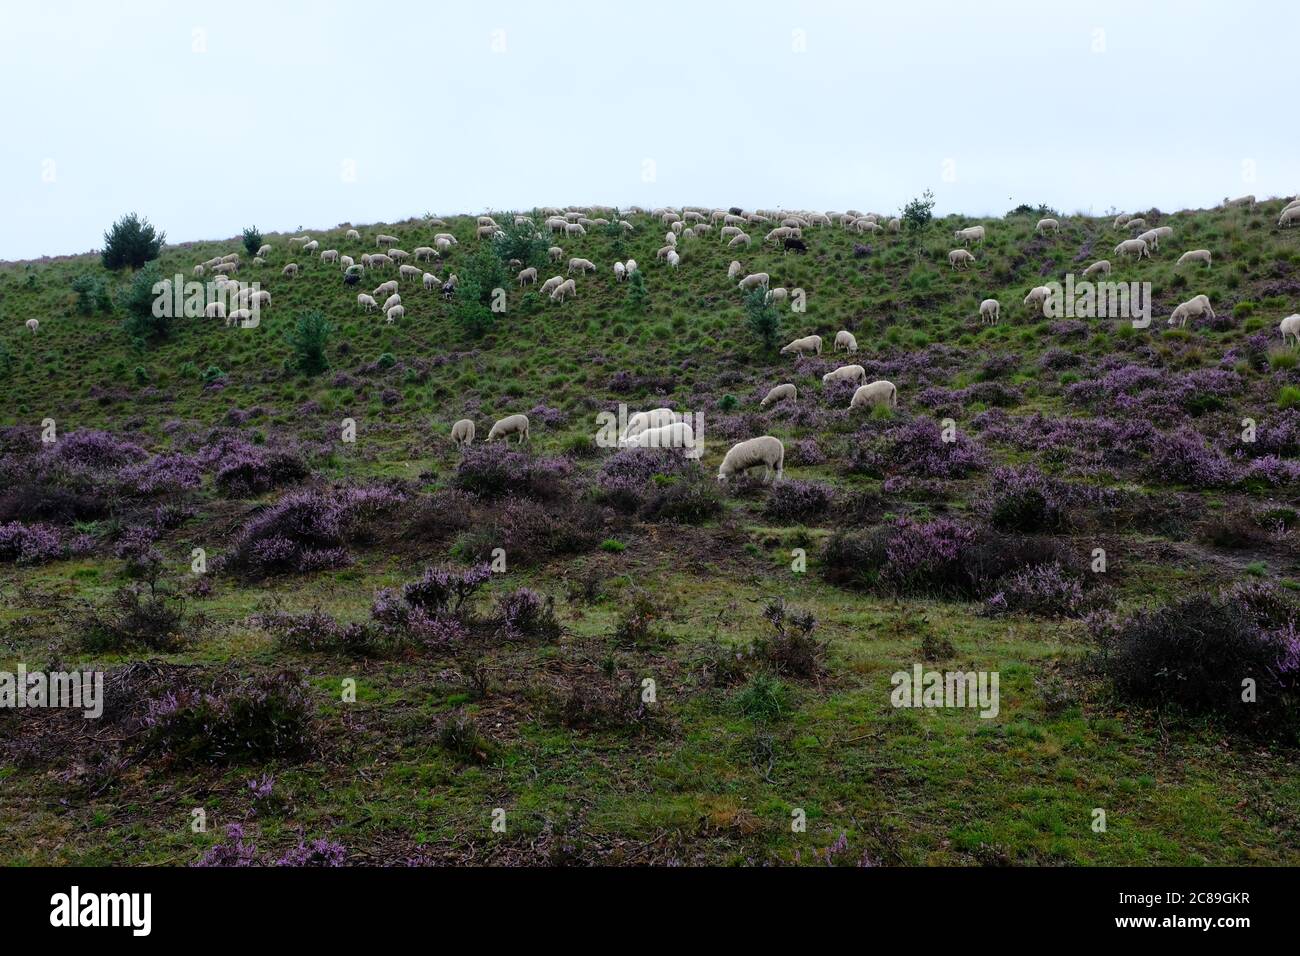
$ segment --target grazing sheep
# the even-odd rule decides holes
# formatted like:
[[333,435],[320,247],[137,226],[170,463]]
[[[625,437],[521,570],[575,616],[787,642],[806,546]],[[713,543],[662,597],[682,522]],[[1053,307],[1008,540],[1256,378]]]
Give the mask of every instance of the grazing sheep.
[[1054,218],[1045,218],[1038,221],[1035,228],[1035,233],[1043,233],[1048,232],[1059,233],[1059,229],[1060,225],[1058,220]]
[[403,250],[396,248],[390,248],[387,253],[388,257],[395,262],[401,263],[410,258],[410,254]]
[[399,277],[403,279],[409,278],[416,280],[422,279],[423,274],[423,270],[418,267],[406,264],[402,264],[399,268]]
[[628,259],[625,265],[628,276],[630,279],[631,274],[638,271],[638,265],[634,259]]
[[390,280],[383,283],[374,289],[372,294],[377,298],[381,296],[387,296],[398,292],[399,286],[397,280]]
[[1121,255],[1126,257],[1131,254],[1135,254],[1139,260],[1144,256],[1150,259],[1150,251],[1146,242],[1140,238],[1131,239],[1125,240],[1118,244],[1112,252],[1116,255]]
[[764,469],[764,481],[773,476],[775,481],[781,481],[783,477],[784,447],[780,440],[772,436],[762,436],[737,443],[728,451],[720,465],[717,480],[724,484],[730,476],[761,465]]
[[370,260],[369,267],[375,270],[392,266],[395,262],[392,258],[384,254],[377,253],[370,256]]
[[615,276],[616,282],[622,282],[626,277],[627,273],[625,265],[621,262],[615,262],[613,265],[613,271]]
[[1142,229],[1146,229],[1146,220],[1141,217],[1136,217],[1128,220],[1125,226],[1131,230]]
[[1111,272],[1111,263],[1107,260],[1100,260],[1093,263],[1084,270],[1083,275],[1086,277],[1096,274],[1100,274],[1109,276]]
[[269,308],[271,304],[271,296],[268,290],[259,290],[250,294],[247,299],[248,303],[259,308]]
[[562,281],[550,294],[550,299],[556,302],[563,303],[571,295],[576,297],[576,287],[575,280],[570,278]]
[[768,287],[770,280],[769,274],[764,272],[750,274],[741,279],[738,284],[739,289],[747,291],[759,287],[766,289]]
[[242,325],[253,320],[253,316],[251,310],[245,308],[242,308],[229,312],[226,318],[226,325]]
[[1281,226],[1289,227],[1294,223],[1300,222],[1300,206],[1294,206],[1283,211],[1279,218],[1278,225]]
[[328,262],[337,263],[339,258],[339,251],[332,249],[324,250],[320,253],[320,258],[323,263]]
[[1169,326],[1177,324],[1181,327],[1185,327],[1188,318],[1196,318],[1208,315],[1212,319],[1216,317],[1207,295],[1201,294],[1181,304],[1173,310],[1168,321]]
[[492,427],[486,439],[487,443],[499,438],[508,441],[510,435],[519,435],[519,445],[529,438],[529,419],[524,414],[513,414],[498,420]]
[[561,261],[564,255],[564,251],[561,247],[553,246],[548,248],[548,257],[551,262],[557,262]]
[[570,236],[577,235],[586,235],[586,229],[579,223],[565,223],[564,228],[565,234]]
[[338,263],[344,272],[348,271],[355,264],[353,258],[347,255],[343,255],[339,257]]
[[1254,195],[1248,195],[1229,200],[1225,199],[1224,204],[1225,207],[1234,207],[1241,206],[1252,207],[1256,201]]
[[345,236],[346,239],[355,241],[360,240],[360,235],[359,231],[353,228],[346,231]]
[[194,277],[202,277],[205,273],[205,269],[204,265],[201,264],[194,266],[192,273]]
[[728,248],[748,247],[751,241],[749,236],[744,233],[739,233],[732,238],[728,244]]
[[451,439],[455,447],[462,448],[472,444],[475,436],[475,423],[469,419],[461,419],[454,423],[451,429]]
[[394,246],[399,241],[397,237],[381,234],[376,237],[376,247],[389,246]]
[[541,287],[540,292],[544,295],[549,295],[556,288],[565,281],[563,276],[554,276],[546,281]]
[[842,350],[852,353],[858,352],[858,347],[855,336],[850,332],[846,330],[840,330],[836,335],[834,340],[833,351],[838,352]]
[[955,269],[959,267],[965,268],[971,263],[975,261],[975,257],[971,253],[964,249],[956,249],[949,252],[948,257],[951,268]]
[[810,335],[795,340],[780,349],[780,354],[801,354],[808,352],[818,355],[822,353],[822,337],[818,335]]
[[208,303],[205,307],[204,314],[206,318],[225,318],[226,314],[226,308],[225,303],[219,301]]
[[33,333],[36,333],[39,327],[39,321],[34,318],[29,318],[25,323],[26,328]]
[[1125,226],[1133,217],[1129,214],[1120,214],[1114,219],[1113,228],[1117,230]]
[[783,287],[776,287],[767,292],[765,298],[765,302],[770,303],[787,302],[789,297],[789,291]]
[[957,230],[955,231],[954,236],[963,242],[974,244],[983,242],[985,237],[985,227],[982,225],[976,225]]
[[394,293],[387,297],[382,306],[381,310],[386,313],[393,307],[402,304],[401,296],[397,293]]
[[854,364],[840,367],[822,376],[823,385],[828,385],[833,382],[848,381],[861,383],[866,381],[866,373],[863,366]]
[[434,241],[435,249],[440,253],[448,251],[453,243],[452,240],[446,237],[436,237]]
[[527,284],[532,284],[536,283],[538,274],[536,267],[530,267],[519,272],[517,276],[518,285],[522,287]]
[[270,244],[263,244],[258,248],[256,255],[258,257],[265,257],[270,255],[272,248]]
[[375,298],[369,294],[363,293],[357,294],[357,304],[366,312],[370,312],[375,310],[379,307]]
[[896,233],[901,231],[901,220],[896,217],[890,219],[888,222],[888,230]]
[[729,264],[727,275],[729,280],[733,280],[739,275],[744,272],[744,268],[739,261],[734,260]]
[[302,252],[307,253],[314,254],[319,247],[319,243],[316,239],[306,243],[302,247]]
[[622,443],[625,447],[636,448],[657,448],[686,449],[685,458],[699,458],[703,451],[702,447],[697,447],[693,430],[690,424],[684,421],[677,421],[657,427],[646,428],[629,437]]
[[596,266],[590,260],[583,258],[571,258],[568,263],[567,274],[572,274],[575,269],[583,273],[596,271]]
[[1210,250],[1202,249],[1191,250],[1181,255],[1177,262],[1178,266],[1193,262],[1204,262],[1207,267],[1212,266]]
[[295,263],[290,263],[282,268],[282,275],[286,276],[295,277],[299,274],[300,270],[298,265]]
[[681,259],[679,254],[674,249],[667,254],[667,262],[669,266],[675,269],[679,266]]
[[855,391],[850,404],[850,410],[862,407],[880,404],[893,408],[897,406],[897,389],[892,383],[886,380],[878,380],[861,386]]
[[991,324],[996,324],[1000,319],[1000,305],[997,299],[989,298],[982,301],[979,308],[982,323]]
[[680,227],[682,223],[674,223],[674,229],[665,234],[665,244],[671,246],[675,246],[679,235],[681,231]]
[[425,272],[422,277],[422,282],[423,288],[427,291],[432,291],[440,284],[441,280],[434,274]]
[[416,261],[430,261],[438,256],[437,252],[433,247],[427,246],[419,246],[414,249],[413,254]]
[[682,417],[670,408],[661,407],[647,411],[635,413],[628,418],[622,434],[619,439],[619,443],[623,444],[629,438],[649,428],[659,428],[682,420]]
[[1294,340],[1294,345],[1300,346],[1300,314],[1293,314],[1281,320],[1279,327],[1283,340],[1284,346],[1289,338]]
[[392,324],[399,319],[404,318],[405,312],[404,306],[399,304],[393,306],[385,311],[386,323]]
[[769,390],[765,397],[760,401],[760,407],[765,407],[773,403],[787,399],[793,400],[797,398],[797,391],[795,386],[789,382],[776,386]]
[[238,263],[228,262],[222,262],[213,267],[213,273],[220,275],[231,273],[238,272],[239,267]]
[[1051,289],[1046,286],[1039,286],[1032,289],[1028,294],[1023,301],[1024,306],[1042,305],[1051,297]]

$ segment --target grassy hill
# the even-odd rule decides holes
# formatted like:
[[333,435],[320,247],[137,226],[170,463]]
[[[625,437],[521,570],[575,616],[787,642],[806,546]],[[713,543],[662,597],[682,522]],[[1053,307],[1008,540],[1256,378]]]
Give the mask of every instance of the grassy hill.
[[[937,220],[920,234],[857,236],[838,226],[805,230],[806,255],[761,242],[731,251],[714,234],[681,241],[680,269],[655,260],[666,226],[641,213],[626,236],[595,228],[557,244],[599,266],[562,306],[509,284],[506,311],[479,337],[458,322],[458,303],[403,281],[404,320],[362,313],[342,274],[273,234],[267,265],[240,269],[274,297],[256,329],[178,318],[162,341],[132,342],[117,307],[80,309],[74,281],[126,287],[91,255],[0,265],[0,669],[105,669],[105,717],[94,722],[57,710],[0,711],[0,827],[25,839],[6,844],[4,863],[171,864],[305,854],[357,864],[480,863],[1293,864],[1300,862],[1294,619],[1300,376],[1275,327],[1300,307],[1300,231],[1276,228],[1281,200],[1252,207],[1144,214],[1174,232],[1151,261],[1118,259],[1112,217],[1062,216],[1059,236],[1035,235],[1036,214]],[[1125,319],[1052,319],[1020,303],[1030,289],[1107,257],[1116,281],[1151,282],[1155,320],[1144,330]],[[706,450],[699,468],[661,452],[619,452],[593,444],[598,414],[622,404],[702,413]],[[999,713],[891,706],[891,675],[917,665],[1000,675]],[[460,240],[433,272],[466,275],[480,249],[473,217],[447,217],[445,229],[420,220],[301,231],[357,259],[388,232],[409,252],[446,230]],[[780,307],[781,341],[819,332],[827,352],[800,360],[761,348],[727,263],[808,293],[806,314]],[[765,433],[786,443],[785,483],[712,481],[727,447]],[[848,411],[852,389],[823,389],[820,375],[850,360],[899,387],[897,410]],[[481,441],[497,417],[528,413],[533,437],[523,451],[452,448],[451,422],[474,418]],[[329,318],[326,372],[302,375],[289,340],[299,315],[314,308]],[[166,246],[158,263],[167,277],[242,246],[234,239]],[[953,230],[982,221],[988,232],[969,271],[948,268]],[[1171,308],[1204,292],[1218,317],[1168,328]],[[640,307],[610,266],[631,256],[640,263],[647,301]],[[852,360],[829,353],[836,330],[852,329],[861,349]],[[789,380],[799,399],[761,410],[764,392]],[[438,601],[456,583],[474,592],[455,616]],[[1211,249],[1214,267],[1174,265],[1183,250]],[[1261,681],[1257,705],[1236,699],[1242,676]],[[998,298],[1002,322],[981,325],[979,301]],[[502,548],[505,572],[473,576]]]

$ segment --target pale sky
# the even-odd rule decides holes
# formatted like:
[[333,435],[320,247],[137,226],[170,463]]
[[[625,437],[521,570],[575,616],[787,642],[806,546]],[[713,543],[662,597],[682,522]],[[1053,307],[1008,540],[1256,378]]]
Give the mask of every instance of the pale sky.
[[1020,202],[1050,204],[1063,212],[1200,207],[1248,192],[1261,197],[1300,192],[1300,132],[1293,112],[1300,5],[1291,0],[1214,2],[794,2],[718,0],[334,3],[329,0],[198,3],[79,1],[6,4],[0,29],[0,88],[6,92],[0,152],[0,259],[66,254],[97,248],[110,221],[133,209],[167,231],[169,242],[230,237],[252,223],[267,232],[541,205],[698,205],[893,211],[928,187],[937,195],[936,213],[1002,214]]

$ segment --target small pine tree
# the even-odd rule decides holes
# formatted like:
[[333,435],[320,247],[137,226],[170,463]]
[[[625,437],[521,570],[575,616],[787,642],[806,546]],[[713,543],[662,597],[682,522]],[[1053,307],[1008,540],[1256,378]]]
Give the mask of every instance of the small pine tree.
[[915,198],[903,208],[901,217],[904,225],[909,233],[914,239],[919,237],[933,219],[932,211],[935,204],[935,200],[932,191],[928,189],[919,197]]
[[111,311],[112,304],[107,283],[101,277],[88,273],[82,273],[73,280],[70,286],[73,291],[77,293],[77,311],[83,315],[91,315],[97,309],[104,312]]
[[329,367],[325,352],[331,328],[324,314],[318,310],[312,309],[300,314],[294,327],[289,336],[289,343],[294,355],[294,363],[297,369],[310,377],[319,374]]
[[484,303],[479,281],[471,276],[459,280],[452,308],[453,318],[470,338],[480,338],[491,329],[495,321],[495,313]]
[[756,288],[746,296],[744,305],[747,317],[747,323],[752,333],[759,339],[762,349],[769,352],[776,348],[780,330],[780,315],[776,308],[768,302],[766,290]]
[[263,236],[255,225],[245,228],[242,232],[242,238],[243,244],[249,256],[254,258],[263,244]]
[[155,314],[154,306],[160,294],[154,289],[162,280],[161,271],[157,264],[152,262],[139,270],[119,296],[119,305],[125,313],[123,325],[129,337],[141,345],[162,340],[169,335],[172,317],[160,309],[161,314]]
[[636,313],[643,313],[647,311],[649,306],[649,298],[641,271],[637,269],[630,274],[628,281],[629,288],[628,297],[629,308]]
[[104,235],[105,245],[101,258],[104,266],[111,270],[118,270],[124,267],[141,268],[145,263],[157,258],[160,253],[166,234],[157,232],[147,219],[142,220],[133,212],[118,220]]
[[549,242],[531,223],[516,224],[512,214],[499,233],[492,238],[492,248],[501,264],[507,264],[512,260],[519,260],[522,264],[521,269],[532,266],[541,267],[547,263]]

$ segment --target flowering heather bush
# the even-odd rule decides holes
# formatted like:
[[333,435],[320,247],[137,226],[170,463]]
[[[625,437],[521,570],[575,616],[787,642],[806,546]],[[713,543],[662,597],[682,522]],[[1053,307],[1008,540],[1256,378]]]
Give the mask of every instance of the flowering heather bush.
[[34,564],[56,559],[62,555],[63,547],[61,537],[57,529],[45,524],[25,524],[16,521],[0,525],[0,562],[14,562],[22,564]]
[[1067,319],[1051,323],[1048,328],[1049,334],[1063,339],[1078,338],[1085,338],[1089,330],[1088,324],[1076,319]]
[[537,636],[549,640],[558,639],[562,629],[555,617],[553,600],[527,588],[521,588],[500,598],[498,602],[497,615],[501,627],[508,638],[516,639],[527,636]]
[[117,492],[126,497],[156,497],[166,495],[176,495],[183,491],[199,487],[202,479],[202,471],[198,463],[185,455],[170,453],[152,457],[143,462],[125,467],[117,474],[116,483]]
[[1075,353],[1066,349],[1056,348],[1047,349],[1040,357],[1037,365],[1042,369],[1056,371],[1080,366],[1082,362],[1081,357]]
[[921,418],[915,418],[889,429],[885,436],[883,458],[907,475],[914,477],[951,479],[964,477],[973,472],[981,470],[987,465],[987,457],[982,448],[961,432],[957,433],[953,442],[943,442],[941,429],[936,422]]
[[789,444],[787,448],[786,461],[791,464],[803,466],[815,466],[825,463],[826,456],[815,439],[808,438],[795,441]]
[[355,623],[344,625],[318,608],[305,613],[295,614],[280,612],[256,616],[255,623],[275,636],[280,646],[315,652],[342,652],[352,654],[368,654],[375,650],[375,638],[364,625]]
[[641,509],[641,517],[647,521],[694,525],[698,525],[718,517],[724,509],[716,481],[708,478],[696,469],[695,473],[682,477],[656,480]]
[[548,427],[559,427],[568,423],[568,415],[563,410],[551,407],[543,404],[539,404],[531,409],[527,414],[531,422],[539,422]]
[[213,845],[191,866],[204,868],[215,867],[249,867],[258,865],[256,845],[244,843],[245,832],[242,824],[227,824],[226,829],[226,840]]
[[1026,533],[1063,530],[1068,521],[1068,491],[1062,483],[1049,478],[1032,466],[997,468],[991,473],[989,483],[977,506],[993,526],[999,530]]
[[147,457],[145,452],[139,445],[124,441],[106,432],[87,429],[82,429],[68,434],[52,445],[54,456],[63,461],[98,468],[118,468]]
[[453,554],[461,560],[478,562],[490,560],[493,549],[500,547],[506,550],[515,566],[532,565],[552,556],[581,553],[595,547],[604,536],[604,521],[600,509],[580,501],[555,503],[546,505],[527,499],[510,499],[485,515],[483,523],[460,536],[453,547]]
[[1001,353],[989,357],[981,364],[976,376],[981,380],[989,381],[1006,377],[1017,371],[1020,365],[1020,360],[1017,356],[1007,353]]
[[262,494],[273,489],[298,482],[306,478],[309,472],[304,462],[292,453],[269,451],[258,446],[245,444],[231,448],[232,453],[223,458],[215,477],[216,486],[224,494],[230,497],[248,497]]
[[1182,429],[1174,433],[1158,433],[1152,445],[1151,457],[1147,467],[1147,475],[1152,480],[1170,484],[1180,484],[1195,488],[1225,487],[1234,484],[1238,477],[1233,462],[1220,452],[1208,446],[1200,435],[1189,429]]
[[802,521],[821,516],[828,510],[835,496],[832,486],[817,482],[797,480],[789,480],[773,485],[765,507],[765,513],[770,519],[781,522]]
[[460,617],[470,609],[466,605],[480,588],[491,578],[491,565],[484,564],[467,569],[459,569],[446,566],[427,568],[421,578],[402,587],[402,600],[409,608],[421,610],[430,615]]
[[103,605],[87,609],[75,622],[74,629],[82,647],[92,652],[117,651],[138,647],[169,653],[183,649],[189,635],[184,610],[184,601],[159,587],[134,585],[118,589]]
[[[1122,697],[1159,706],[1173,705],[1190,714],[1214,715],[1225,719],[1225,727],[1293,741],[1300,736],[1300,640],[1296,606],[1273,587],[1247,583],[1214,595],[1196,594],[1152,611],[1141,611],[1128,618],[1096,629],[1102,648],[1098,663]],[[1244,678],[1255,681],[1255,698],[1249,702],[1242,700]]]
[[1281,459],[1275,456],[1252,459],[1240,473],[1240,483],[1246,487],[1277,488],[1295,484],[1300,481],[1300,462]]
[[243,763],[298,755],[307,749],[310,739],[311,706],[307,689],[298,675],[286,672],[217,686],[208,691],[181,689],[149,702],[144,731],[144,748],[176,762]]
[[275,861],[275,866],[294,867],[340,867],[346,865],[347,851],[342,844],[326,839],[314,839],[308,844],[300,843],[297,847]]
[[999,589],[986,603],[986,612],[994,614],[1019,611],[1049,617],[1075,617],[1083,613],[1087,605],[1082,583],[1078,576],[1070,574],[1058,562],[1049,564],[1035,565],[1015,571],[1003,580]]
[[457,466],[455,480],[456,487],[487,499],[495,499],[511,495],[520,495],[543,501],[551,501],[568,495],[567,480],[572,472],[572,463],[564,459],[536,459],[523,452],[509,450],[484,443],[466,448]]
[[767,663],[778,675],[816,678],[824,672],[828,643],[817,640],[812,636],[818,622],[810,612],[798,612],[788,608],[783,599],[777,597],[766,606],[763,615],[773,629],[773,635],[755,640],[753,656]]
[[836,380],[822,386],[820,390],[821,401],[824,406],[835,409],[847,409],[858,386],[853,382]]

